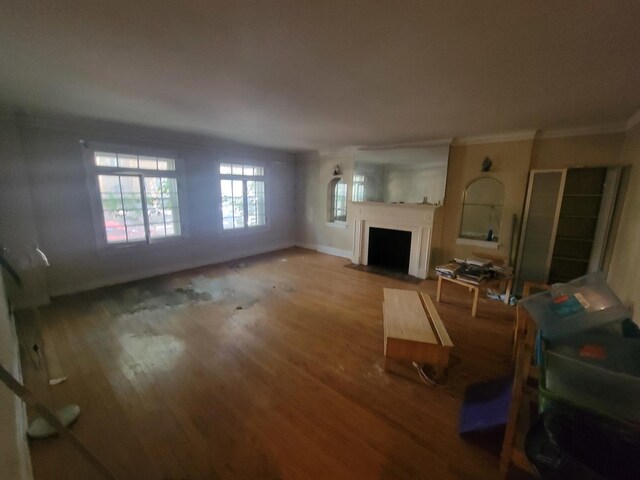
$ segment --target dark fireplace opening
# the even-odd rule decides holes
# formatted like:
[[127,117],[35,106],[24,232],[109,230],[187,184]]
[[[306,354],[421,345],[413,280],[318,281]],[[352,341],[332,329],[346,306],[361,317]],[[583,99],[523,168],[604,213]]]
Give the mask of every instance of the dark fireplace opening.
[[401,273],[407,274],[409,269],[411,242],[411,232],[400,230],[371,227],[369,229],[368,266],[375,266]]

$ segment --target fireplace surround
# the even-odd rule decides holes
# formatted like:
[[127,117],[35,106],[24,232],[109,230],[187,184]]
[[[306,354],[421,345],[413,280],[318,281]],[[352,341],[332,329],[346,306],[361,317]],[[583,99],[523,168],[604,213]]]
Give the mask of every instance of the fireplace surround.
[[420,278],[424,279],[433,274],[431,264],[434,250],[440,248],[440,239],[442,228],[442,208],[430,205],[414,204],[394,204],[371,202],[353,202],[351,206],[350,214],[354,220],[353,227],[353,247],[351,261],[355,264],[369,265],[369,243],[371,228],[376,228],[405,231],[411,234],[408,274]]

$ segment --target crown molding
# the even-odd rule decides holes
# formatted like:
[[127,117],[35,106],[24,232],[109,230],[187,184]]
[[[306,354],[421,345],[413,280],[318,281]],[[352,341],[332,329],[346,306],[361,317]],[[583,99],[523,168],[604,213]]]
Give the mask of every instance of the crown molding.
[[16,119],[19,125],[63,132],[72,134],[88,141],[106,141],[112,143],[125,142],[133,145],[156,146],[176,148],[190,148],[211,151],[223,155],[242,155],[249,154],[265,160],[281,160],[285,158],[294,159],[294,153],[290,151],[250,144],[230,139],[199,133],[174,130],[137,124],[122,123],[109,120],[97,119],[67,115],[60,115],[42,112],[16,112]]
[[626,125],[626,129],[629,130],[633,128],[640,123],[640,108],[627,120]]
[[501,133],[500,134],[462,137],[455,137],[452,143],[452,146],[483,144],[533,140],[537,134],[537,130],[526,130],[522,131],[518,131]]
[[413,148],[443,146],[447,146],[451,145],[453,141],[453,137],[440,139],[408,142],[390,144],[372,145],[361,145],[356,147],[357,150],[383,150],[390,149]]
[[621,133],[627,130],[627,123],[614,123],[610,124],[591,126],[563,129],[545,130],[540,132],[539,137],[541,139],[546,139],[570,137],[594,135],[600,135],[617,133]]

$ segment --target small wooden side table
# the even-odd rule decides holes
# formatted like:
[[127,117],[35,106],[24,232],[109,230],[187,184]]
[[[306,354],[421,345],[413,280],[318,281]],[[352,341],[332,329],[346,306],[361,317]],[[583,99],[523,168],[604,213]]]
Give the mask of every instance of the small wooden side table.
[[443,280],[466,287],[470,292],[474,291],[474,297],[472,307],[472,317],[476,317],[480,289],[485,288],[491,285],[506,283],[505,299],[503,303],[508,304],[511,293],[513,280],[513,276],[489,279],[481,281],[478,285],[454,278],[438,275],[438,279],[436,301],[440,303]]

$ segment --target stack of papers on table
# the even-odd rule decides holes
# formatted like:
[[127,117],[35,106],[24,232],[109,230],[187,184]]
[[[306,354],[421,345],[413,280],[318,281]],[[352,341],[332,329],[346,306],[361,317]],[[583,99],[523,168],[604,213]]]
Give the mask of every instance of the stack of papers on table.
[[444,265],[436,266],[435,269],[438,274],[451,278],[455,278],[458,271],[461,267],[459,263],[451,262]]
[[481,283],[482,281],[491,277],[491,272],[485,268],[483,268],[472,265],[467,264],[460,267],[461,268],[457,271],[456,278],[470,283],[477,284]]
[[484,268],[488,268],[492,266],[492,261],[489,259],[482,258],[476,257],[471,257],[466,260],[466,264],[472,266]]

